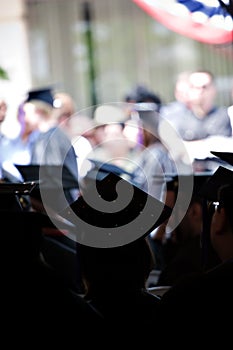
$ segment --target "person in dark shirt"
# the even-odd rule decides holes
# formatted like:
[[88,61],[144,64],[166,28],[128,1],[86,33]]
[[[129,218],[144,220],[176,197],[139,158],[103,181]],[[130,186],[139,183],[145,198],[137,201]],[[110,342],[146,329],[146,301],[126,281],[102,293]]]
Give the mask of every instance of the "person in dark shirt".
[[[227,345],[231,337],[231,324],[223,321],[230,318],[233,311],[233,284],[232,280],[233,272],[233,224],[232,220],[233,204],[232,200],[233,196],[233,172],[229,170],[228,175],[228,179],[226,180],[224,168],[220,167],[208,181],[201,192],[207,200],[206,206],[208,210],[206,219],[210,225],[205,225],[204,238],[209,237],[210,241],[209,249],[213,249],[219,260],[215,265],[203,270],[203,272],[187,276],[181,280],[167,292],[163,296],[160,303],[161,319],[161,324],[166,322],[166,328],[163,332],[171,332],[175,335],[173,339],[174,344],[183,344],[183,340],[178,336],[180,329],[186,335],[186,339],[190,338],[195,342],[208,341],[208,344],[216,344],[220,340],[222,348]],[[204,248],[206,248],[206,244],[203,239]]]
[[146,238],[141,238],[125,245],[111,248],[100,248],[77,244],[77,255],[79,259],[80,268],[85,288],[85,300],[102,315],[107,328],[113,335],[118,334],[118,339],[129,339],[133,336],[136,339],[144,339],[150,330],[154,329],[157,319],[157,309],[160,298],[148,292],[146,288],[146,282],[153,267],[153,256]]
[[0,294],[1,322],[1,341],[13,347],[22,346],[57,346],[65,342],[67,347],[71,348],[77,335],[81,343],[90,344],[93,339],[87,337],[90,331],[95,337],[95,344],[101,334],[101,328],[102,316],[83,300],[58,273],[44,258],[42,251],[44,240],[42,229],[48,226],[41,224],[44,220],[43,215],[35,212],[16,212],[11,209],[7,211],[0,211],[1,223],[4,228],[0,240],[1,245],[0,264],[1,287]]
[[[152,246],[156,245],[160,246],[160,253],[162,262],[160,274],[156,285],[164,286],[168,285],[169,286],[176,284],[183,276],[195,272],[202,272],[201,236],[203,223],[203,211],[202,207],[203,203],[203,199],[198,193],[207,180],[211,176],[208,172],[204,174],[184,175],[179,177],[175,175],[169,182],[169,190],[173,192],[175,196],[175,201],[179,201],[173,220],[177,221],[177,224],[173,231],[168,234],[166,238],[162,237],[160,241],[155,237],[151,242]],[[185,196],[186,198],[188,189],[192,184],[192,178],[193,180],[193,184],[191,197],[187,207],[185,201]],[[182,180],[186,184],[183,188],[181,184]]]

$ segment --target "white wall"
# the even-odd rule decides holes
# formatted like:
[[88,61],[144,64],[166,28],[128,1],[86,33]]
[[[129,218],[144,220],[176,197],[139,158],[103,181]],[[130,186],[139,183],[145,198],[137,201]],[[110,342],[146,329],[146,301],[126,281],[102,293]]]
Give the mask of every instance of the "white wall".
[[31,83],[30,76],[30,69],[26,17],[26,8],[23,0],[9,0],[11,1],[0,0],[0,9],[1,7],[0,16],[0,66],[6,70],[9,77],[9,81],[0,80],[0,97],[4,97],[6,99],[8,106],[8,112],[6,120],[3,125],[2,130],[10,136],[14,136],[18,130],[18,125],[16,122],[16,114],[17,108],[24,98],[26,92],[30,87]]

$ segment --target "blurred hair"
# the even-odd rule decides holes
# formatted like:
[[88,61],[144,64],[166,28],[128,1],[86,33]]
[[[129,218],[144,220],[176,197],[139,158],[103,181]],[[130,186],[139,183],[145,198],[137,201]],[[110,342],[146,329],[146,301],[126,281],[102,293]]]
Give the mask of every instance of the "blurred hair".
[[129,93],[125,95],[125,99],[124,97],[125,102],[132,102],[139,103],[148,102],[152,102],[159,106],[160,107],[162,102],[160,97],[152,91],[147,88],[146,86],[142,85],[136,85]]

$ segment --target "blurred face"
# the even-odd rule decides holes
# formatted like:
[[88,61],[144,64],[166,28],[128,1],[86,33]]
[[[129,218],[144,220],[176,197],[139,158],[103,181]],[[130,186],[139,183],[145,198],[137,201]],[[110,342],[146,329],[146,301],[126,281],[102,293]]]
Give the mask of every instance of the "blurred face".
[[216,94],[216,88],[211,76],[209,74],[200,72],[196,72],[191,74],[189,80],[190,85],[189,90],[189,100],[191,104],[191,107],[199,106],[204,110],[202,111],[207,112],[212,108]]
[[54,101],[55,111],[56,115],[57,113],[57,117],[59,120],[59,122],[63,122],[65,120],[70,118],[75,112],[75,108],[73,99],[68,94],[64,93],[58,93],[53,97],[55,97]]
[[176,100],[180,102],[186,104],[184,105],[188,104],[189,100],[189,94],[188,96],[189,86],[189,77],[190,73],[188,72],[183,72],[185,73],[181,74],[176,83],[174,92]]
[[211,76],[208,75],[210,74],[199,72],[201,73],[197,72],[198,73],[192,73],[190,76],[189,81],[191,85],[192,88],[200,91],[207,88],[212,82]]
[[7,106],[4,100],[0,100],[0,123],[2,123],[5,119],[6,114],[7,110]]
[[139,136],[141,133],[141,131],[139,127],[139,123],[138,122],[133,120],[130,120],[125,123],[125,126],[123,130],[123,134],[126,138],[131,144],[132,147],[135,147],[137,144],[139,140]]
[[35,105],[31,103],[25,103],[23,110],[24,110],[25,116],[24,115],[25,129],[28,131],[33,131],[38,129],[40,118],[40,116]]

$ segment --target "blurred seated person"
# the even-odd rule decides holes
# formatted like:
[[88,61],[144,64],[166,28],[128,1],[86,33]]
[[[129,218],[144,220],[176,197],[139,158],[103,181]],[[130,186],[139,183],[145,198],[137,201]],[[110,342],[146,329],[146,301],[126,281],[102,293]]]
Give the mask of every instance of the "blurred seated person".
[[158,112],[152,110],[140,108],[139,113],[139,122],[141,126],[142,140],[143,149],[135,162],[136,164],[133,173],[132,181],[149,194],[160,200],[164,201],[166,189],[164,185],[165,183],[164,178],[166,174],[175,174],[177,171],[175,164],[166,148],[159,139],[158,130],[159,120],[160,116]]
[[[164,172],[164,166],[166,162],[165,158],[169,158],[168,153],[161,141],[158,134],[159,117],[159,113],[163,106],[163,102],[159,94],[150,89],[146,85],[138,84],[123,96],[126,103],[125,109],[130,116],[130,121],[126,125],[124,132],[130,139],[133,128],[134,128],[134,139],[137,144],[134,148],[134,158],[135,166],[138,160],[141,166],[143,159],[148,166],[146,171],[147,175],[154,170],[154,174],[156,174],[156,167],[149,169],[153,162],[145,158],[150,157],[149,149],[151,150],[157,148],[157,156],[159,156],[159,161],[156,160],[157,165],[157,169],[161,174],[161,167]],[[155,179],[149,175],[147,178],[148,186],[152,191],[152,182],[155,186]],[[171,168],[170,166],[171,160],[167,159],[167,171],[171,173]],[[160,171],[158,168],[158,163],[160,163]],[[162,161],[162,154],[164,155],[164,159]],[[134,172],[137,169],[134,165]],[[135,173],[135,177],[140,175],[138,174]],[[156,158],[155,153],[153,158]],[[127,127],[127,126],[129,126],[129,132]],[[159,150],[161,147],[161,153]]]
[[[217,87],[216,88],[215,78],[211,71],[204,70],[198,70],[190,73],[189,77],[188,94],[186,107],[184,111],[178,109],[177,113],[167,113],[163,114],[159,128],[159,133],[161,138],[168,148],[176,151],[176,159],[185,162],[189,161],[183,151],[187,150],[192,162],[192,161],[199,156],[201,149],[203,153],[207,150],[211,150],[210,146],[203,149],[203,142],[207,143],[209,138],[216,136],[221,136],[224,138],[228,138],[232,136],[232,131],[230,119],[228,114],[227,107],[216,105]],[[184,145],[183,149],[178,147],[180,140],[182,140]],[[203,158],[208,157],[209,153],[208,151],[207,155],[202,154]],[[195,156],[195,149],[197,152],[197,156]]]
[[94,140],[92,152],[89,154],[88,158],[99,161],[116,165],[126,170],[130,170],[132,161],[132,141],[124,135],[124,130],[125,124],[129,119],[125,112],[124,108],[119,104],[104,104],[96,107],[93,118],[93,127],[95,140]]

